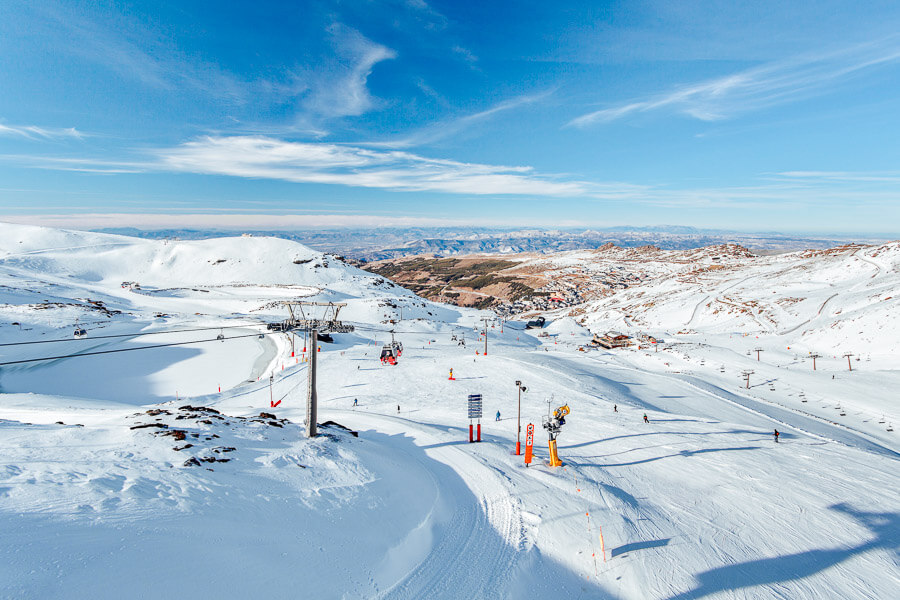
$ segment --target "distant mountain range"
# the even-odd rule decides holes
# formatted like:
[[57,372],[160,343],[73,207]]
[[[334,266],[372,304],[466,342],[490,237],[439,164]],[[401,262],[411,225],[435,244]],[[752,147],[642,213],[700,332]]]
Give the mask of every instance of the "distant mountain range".
[[[560,251],[598,248],[609,243],[625,248],[651,245],[668,250],[690,249],[727,243],[737,243],[764,255],[801,249],[825,249],[849,242],[880,243],[889,239],[852,236],[806,236],[767,232],[752,233],[722,230],[700,229],[684,226],[629,227],[619,226],[601,229],[510,229],[457,227],[302,230],[271,231],[251,230],[239,233],[257,236],[272,236],[299,242],[318,250],[331,252],[363,262],[423,254],[453,256],[477,253],[508,254],[526,252],[550,253]],[[154,239],[172,238],[183,239],[203,239],[240,234],[233,231],[185,229],[143,230],[132,228],[111,228],[96,231]]]

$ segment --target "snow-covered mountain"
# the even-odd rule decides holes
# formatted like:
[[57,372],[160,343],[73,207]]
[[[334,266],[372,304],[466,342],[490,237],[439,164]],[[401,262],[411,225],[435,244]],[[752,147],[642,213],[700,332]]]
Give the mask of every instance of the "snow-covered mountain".
[[[900,590],[897,550],[900,537],[900,447],[892,426],[900,423],[900,410],[890,391],[900,385],[889,335],[896,321],[897,247],[843,248],[828,253],[754,257],[733,246],[677,255],[650,248],[562,254],[544,258],[543,275],[560,284],[635,271],[625,287],[552,315],[546,328],[526,330],[524,322],[491,320],[490,313],[430,303],[376,276],[293,242],[252,236],[179,243],[0,224],[0,598],[99,598],[184,596],[228,598],[577,598],[686,600],[704,598],[895,598]],[[357,328],[324,344],[265,327],[287,316],[282,300],[345,301],[341,317]],[[668,343],[606,352],[584,348],[592,334],[585,326],[662,334]],[[303,438],[309,352],[318,356],[319,438]],[[571,409],[558,439],[564,467],[550,467],[542,417],[561,404]],[[851,358],[825,353],[827,331],[849,344],[853,333],[885,347]],[[469,443],[468,395],[483,396],[482,443]],[[381,346],[393,338],[404,343],[399,365],[380,364]],[[534,461],[527,467],[514,448],[534,424]],[[815,372],[805,346],[824,349]]]
[[588,301],[556,312],[573,315],[593,330],[617,329],[675,333],[682,330],[710,333],[759,333],[781,337],[787,345],[802,347],[804,351],[826,353],[852,352],[858,355],[895,357],[900,349],[900,241],[876,246],[847,245],[825,250],[810,250],[770,256],[758,256],[737,245],[716,246],[686,251],[667,251],[652,247],[620,248],[611,245],[598,250],[564,253],[525,261],[515,271],[538,271],[548,282],[564,282],[562,288],[580,290]]

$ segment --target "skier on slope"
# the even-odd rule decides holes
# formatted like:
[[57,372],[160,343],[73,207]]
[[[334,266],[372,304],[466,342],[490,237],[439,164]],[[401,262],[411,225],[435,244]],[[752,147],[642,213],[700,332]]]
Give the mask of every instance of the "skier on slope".
[[775,443],[778,443],[780,434],[778,430],[776,428],[774,431],[774,439]]
[[496,414],[496,421],[500,421],[501,419],[501,414],[499,410],[498,410]]
[[614,412],[618,412],[617,409],[617,405],[614,404]]
[[649,423],[649,420],[646,413],[643,415],[643,419],[645,423]]

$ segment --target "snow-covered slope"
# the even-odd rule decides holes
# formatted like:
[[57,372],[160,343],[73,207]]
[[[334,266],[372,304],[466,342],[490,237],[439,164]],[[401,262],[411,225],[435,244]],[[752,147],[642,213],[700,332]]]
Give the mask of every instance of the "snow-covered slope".
[[575,314],[591,329],[693,330],[708,333],[761,333],[781,336],[786,346],[803,344],[805,349],[825,353],[848,352],[894,356],[900,349],[900,241],[877,246],[844,246],[829,250],[796,252],[773,256],[755,256],[739,246],[729,245],[685,251],[664,251],[651,247],[632,249],[606,247],[597,251],[578,251],[525,262],[520,269],[540,269],[546,277],[578,274],[577,284],[590,291],[602,290],[608,280],[621,280],[607,274],[630,274],[625,289],[616,289],[573,309],[562,309],[559,314]]
[[[656,302],[637,311],[642,295],[551,322],[542,332],[512,321],[488,327],[488,355],[476,326],[487,313],[436,305],[307,248],[279,240],[248,238],[169,243],[2,225],[0,281],[0,598],[201,597],[238,598],[585,598],[682,600],[704,598],[876,599],[900,597],[900,445],[889,426],[900,422],[896,400],[881,392],[899,385],[895,363],[874,356],[842,372],[842,357],[822,359],[817,371],[785,340],[809,340],[828,327],[813,308],[768,299],[802,295],[789,287],[800,263],[811,265],[801,293],[822,287],[823,319],[847,319],[876,340],[870,313],[896,276],[895,250],[847,249],[820,257],[761,258],[752,279],[728,270],[748,257],[722,258],[719,250],[704,250],[677,270],[661,261],[645,263],[660,272],[622,294],[654,291]],[[296,298],[347,301],[342,315],[358,328],[318,346],[319,438],[303,438],[307,369],[302,336],[270,331],[263,324],[287,316],[278,301]],[[691,328],[660,348],[585,352],[584,316],[593,326]],[[558,441],[565,467],[549,468],[542,415],[564,403],[572,409]],[[528,387],[521,399],[522,425],[535,424],[535,460],[529,468],[514,452],[518,432],[516,380]],[[766,304],[762,313],[715,314],[703,298],[738,294]],[[482,444],[469,444],[466,397],[483,394]],[[405,348],[397,366],[382,366],[377,358],[392,329]],[[559,257],[576,270],[593,255]],[[89,331],[83,340],[71,337],[75,319]],[[139,281],[140,289],[121,288],[122,281]],[[704,260],[727,266],[702,271]],[[750,388],[740,376],[753,369]]]

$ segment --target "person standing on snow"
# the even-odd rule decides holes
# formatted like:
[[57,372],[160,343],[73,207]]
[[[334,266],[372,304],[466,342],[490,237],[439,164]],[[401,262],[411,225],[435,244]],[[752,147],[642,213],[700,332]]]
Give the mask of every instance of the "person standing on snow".
[[496,414],[496,421],[500,421],[501,419],[501,414],[499,410],[498,410]]
[[617,405],[614,404],[614,412],[617,412]]
[[778,430],[776,428],[774,431],[774,439],[775,443],[778,443],[780,434]]
[[643,420],[645,423],[649,423],[649,420],[646,413],[643,416]]

